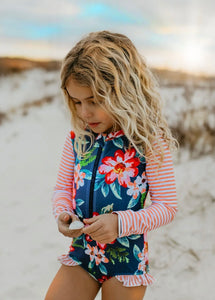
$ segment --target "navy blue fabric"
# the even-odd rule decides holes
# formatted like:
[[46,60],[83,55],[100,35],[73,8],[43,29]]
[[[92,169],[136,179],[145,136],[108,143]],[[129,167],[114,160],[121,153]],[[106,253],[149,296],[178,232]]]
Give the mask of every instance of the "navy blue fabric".
[[[140,156],[133,147],[130,153],[128,149],[128,141],[124,134],[116,134],[115,137],[99,135],[89,150],[89,153],[85,159],[80,160],[74,149],[75,161],[74,192],[74,199],[76,204],[75,213],[81,218],[89,218],[95,215],[130,209],[136,211],[143,208],[148,191],[148,184],[145,177],[145,171],[146,163],[144,158]],[[110,244],[102,245],[93,240],[86,234],[74,239],[68,255],[101,282],[106,279],[116,275],[140,275],[144,273],[146,269],[143,261],[144,245],[144,235],[131,235],[126,237],[118,238]],[[133,187],[135,183],[141,188],[145,187],[144,192],[135,194]],[[120,174],[128,174],[124,178],[120,180]],[[106,167],[107,172],[101,171],[102,165]],[[107,161],[108,156],[114,167]],[[72,142],[74,146],[74,138]]]

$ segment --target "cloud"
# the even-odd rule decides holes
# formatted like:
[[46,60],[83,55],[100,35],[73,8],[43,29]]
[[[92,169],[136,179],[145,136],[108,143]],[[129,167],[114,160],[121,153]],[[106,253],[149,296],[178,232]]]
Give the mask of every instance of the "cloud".
[[81,6],[82,10],[79,17],[84,18],[94,18],[103,20],[103,22],[111,22],[123,24],[134,24],[143,23],[144,19],[138,17],[129,12],[122,8],[120,9],[115,5],[110,5],[106,3],[103,3],[99,2],[101,3],[82,4]]
[[[70,50],[78,40],[91,31],[107,30],[122,33],[128,36],[150,61],[161,62],[170,60],[170,52],[172,57],[171,62],[174,63],[174,58],[179,57],[181,47],[189,41],[194,44],[198,44],[205,49],[205,53],[214,53],[215,43],[215,20],[214,16],[215,2],[208,0],[168,0],[160,2],[156,0],[145,1],[139,0],[128,1],[120,0],[99,0],[101,1],[85,0],[80,1],[70,0],[43,0],[42,4],[38,4],[37,0],[7,0],[2,3],[0,7],[0,39],[6,43],[3,48],[1,43],[1,47],[5,52],[8,44],[9,53],[17,50],[21,51],[21,44],[27,48],[31,49],[31,53],[39,53],[41,57],[43,51],[46,57],[50,51],[50,56],[59,55],[59,59]],[[40,52],[38,47],[40,42],[42,46]],[[205,57],[212,57],[212,55],[205,55]],[[11,42],[14,46],[11,49]]]
[[1,4],[0,9],[0,16],[2,17],[7,16],[9,19],[13,17],[16,18],[21,18],[24,20],[30,20],[45,21],[49,22],[50,21],[57,21],[62,18],[68,16],[73,16],[77,15],[80,9],[76,2],[77,1],[61,0],[43,0],[42,3],[38,3],[38,1],[34,0],[18,0],[20,1],[12,0],[4,1],[4,4]]

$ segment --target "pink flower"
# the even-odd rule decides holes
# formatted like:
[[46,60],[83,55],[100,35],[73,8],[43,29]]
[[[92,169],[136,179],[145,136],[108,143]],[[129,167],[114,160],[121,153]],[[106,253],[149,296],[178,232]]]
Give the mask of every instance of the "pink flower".
[[85,178],[86,174],[84,172],[80,172],[80,164],[77,164],[75,167],[74,175],[74,179],[76,184],[77,189],[80,189],[78,188],[84,185],[84,181],[83,179]]
[[141,194],[145,192],[146,190],[146,180],[145,171],[142,175],[142,177],[138,176],[134,182],[132,183],[133,182],[128,182],[128,185],[129,189],[127,190],[127,194],[130,195],[132,195],[135,200],[138,196],[140,192]]
[[87,246],[87,250],[86,248],[85,253],[89,255],[90,257],[90,261],[93,261],[95,258],[95,247],[92,246],[92,248],[88,243]]
[[96,260],[95,261],[96,265],[98,265],[102,262],[107,263],[109,262],[109,259],[105,257],[105,251],[101,249],[97,249],[99,248],[97,246],[93,247],[93,246],[91,247],[88,243],[87,246],[87,250],[86,248],[85,253],[89,255],[90,257],[90,261]]
[[96,246],[95,249],[95,259],[96,265],[98,265],[102,262],[107,263],[109,262],[109,259],[105,257],[105,251],[101,249],[98,249]]
[[138,255],[138,257],[141,261],[138,265],[138,270],[140,270],[145,271],[145,267],[146,269],[145,264],[145,259],[143,251],[141,254],[141,251]]
[[73,183],[72,196],[72,209],[75,210],[76,208],[76,203],[75,199],[76,195],[76,188],[75,190],[74,185]]
[[117,178],[119,183],[122,187],[127,187],[127,185],[130,181],[130,177],[134,177],[137,176],[138,172],[138,168],[137,167],[140,163],[140,162],[139,158],[135,157],[136,151],[133,147],[124,153],[123,152],[122,150],[117,150],[114,155],[114,157],[108,156],[102,159],[102,163],[103,163],[99,168],[99,173],[102,174],[106,174],[105,179],[105,183],[109,184],[113,183]]

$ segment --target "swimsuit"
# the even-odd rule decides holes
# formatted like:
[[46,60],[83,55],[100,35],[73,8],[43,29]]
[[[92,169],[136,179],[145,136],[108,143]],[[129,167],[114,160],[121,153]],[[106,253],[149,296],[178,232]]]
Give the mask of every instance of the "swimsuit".
[[[85,269],[88,273],[101,283],[114,276],[126,286],[148,285],[152,283],[154,279],[149,273],[147,231],[158,227],[171,221],[176,213],[176,191],[171,156],[166,145],[164,162],[157,176],[155,169],[155,163],[147,164],[144,157],[140,157],[134,147],[128,148],[128,141],[122,130],[113,133],[97,135],[87,154],[83,159],[79,159],[74,147],[75,139],[74,133],[70,132],[65,143],[57,181],[52,199],[54,212],[56,218],[63,212],[74,212],[80,219],[87,218],[106,213],[118,213],[119,235],[117,239],[108,244],[101,244],[91,239],[89,235],[82,234],[81,236],[72,239],[72,243],[68,254],[58,257],[61,263],[72,266],[79,265]],[[145,200],[149,190],[152,202],[150,207],[144,208]],[[86,143],[90,146],[90,140],[86,136]]]

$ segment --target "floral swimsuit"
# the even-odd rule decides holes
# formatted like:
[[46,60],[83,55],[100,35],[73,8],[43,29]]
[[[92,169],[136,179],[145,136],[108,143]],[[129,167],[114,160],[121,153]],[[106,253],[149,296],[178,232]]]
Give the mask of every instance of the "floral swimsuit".
[[[77,154],[74,149],[74,145],[75,137],[73,131],[70,135],[74,158],[72,195],[70,201],[73,212],[82,220],[84,218],[89,218],[96,215],[129,211],[135,212],[143,209],[149,186],[146,175],[146,163],[144,157],[140,157],[135,148],[128,148],[128,141],[122,130],[108,135],[99,134],[96,138],[88,153],[84,159],[79,159]],[[147,285],[153,282],[153,277],[149,274],[148,255],[148,246],[146,233],[138,234],[130,234],[120,237],[108,244],[101,244],[92,239],[89,235],[83,234],[77,238],[73,238],[69,253],[60,257],[61,263],[72,266],[80,265],[83,268],[92,276],[101,283],[114,276],[119,280],[124,282],[124,286]],[[61,205],[55,203],[55,209]],[[87,143],[91,144],[88,138]],[[122,225],[120,220],[119,227]]]

